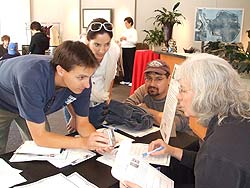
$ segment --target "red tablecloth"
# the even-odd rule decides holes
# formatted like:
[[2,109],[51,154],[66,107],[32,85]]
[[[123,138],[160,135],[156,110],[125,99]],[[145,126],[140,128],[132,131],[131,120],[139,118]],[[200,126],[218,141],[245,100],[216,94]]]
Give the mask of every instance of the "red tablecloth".
[[151,50],[136,50],[134,62],[133,71],[132,82],[132,86],[130,91],[130,95],[133,94],[136,89],[143,84],[144,84],[144,71],[146,67],[147,63],[155,59],[159,59],[159,54],[155,53]]

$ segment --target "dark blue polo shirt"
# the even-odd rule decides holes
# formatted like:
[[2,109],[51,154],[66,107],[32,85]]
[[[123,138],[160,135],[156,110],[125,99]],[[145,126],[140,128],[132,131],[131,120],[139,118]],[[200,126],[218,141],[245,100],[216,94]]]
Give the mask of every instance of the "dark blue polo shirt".
[[52,58],[51,56],[41,55],[25,55],[19,57],[0,61],[0,108],[14,113],[18,113],[25,119],[37,123],[41,123],[45,121],[45,116],[54,112],[60,109],[71,102],[75,111],[80,116],[87,117],[89,114],[89,104],[91,88],[86,89],[80,94],[75,94],[66,88],[55,89],[54,70],[50,63]]

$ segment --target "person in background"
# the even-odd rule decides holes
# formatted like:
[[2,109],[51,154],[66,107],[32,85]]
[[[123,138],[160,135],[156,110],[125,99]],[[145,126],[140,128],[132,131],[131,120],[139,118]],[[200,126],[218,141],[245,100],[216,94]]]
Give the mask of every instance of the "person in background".
[[40,23],[36,21],[33,21],[30,26],[31,31],[32,35],[30,43],[29,50],[31,54],[38,54],[45,55],[45,52],[48,48],[49,50],[49,39],[43,31],[42,33],[42,27]]
[[121,38],[120,36],[120,40],[122,49],[122,56],[123,64],[124,76],[123,81],[120,82],[120,84],[125,85],[132,86],[132,81],[133,69],[135,53],[136,49],[136,45],[138,38],[136,29],[133,26],[134,23],[132,18],[130,17],[126,17],[124,20],[124,22],[126,29]]
[[10,37],[7,35],[3,35],[1,38],[2,44],[0,46],[0,57],[1,57],[6,54],[8,53],[8,45],[10,41]]
[[[120,56],[120,49],[117,43],[112,41],[113,33],[113,25],[106,20],[102,18],[96,18],[90,23],[87,29],[87,33],[86,38],[84,43],[89,47],[94,54],[100,66],[97,69],[91,78],[92,87],[91,91],[90,104],[89,120],[96,128],[100,128],[102,123],[104,120],[104,111],[111,99],[113,81],[116,75],[117,63]],[[75,131],[75,118],[74,114],[69,104],[68,108],[71,114],[70,117],[68,113],[65,109],[65,116],[68,123],[67,128],[69,132]]]
[[11,43],[13,42],[9,43],[8,48],[8,53],[2,56],[0,59],[1,60],[7,59],[15,57],[20,56],[20,53],[18,51],[18,47],[17,43]]
[[[182,164],[194,169],[195,181],[195,188],[205,187],[222,188],[220,187],[235,188],[250,187],[250,159],[249,161],[250,145],[249,139],[250,131],[250,91],[240,80],[240,76],[227,61],[216,56],[205,54],[197,54],[185,61],[182,65],[177,75],[180,85],[180,91],[178,97],[181,106],[187,116],[194,116],[198,118],[201,124],[208,128],[204,141],[197,153],[178,148],[168,145],[161,140],[155,140],[149,144],[149,152],[160,146],[165,147],[161,151],[151,154],[152,156],[165,155],[170,155],[179,160]],[[137,187],[130,184],[129,187]]]
[[[156,59],[148,63],[144,72],[145,84],[136,89],[134,93],[125,100],[125,102],[133,105],[137,105],[145,109],[149,113],[153,116],[156,125],[160,126],[161,121],[163,113],[166,97],[168,92],[169,84],[171,78],[170,73],[170,69],[167,63],[160,59]],[[174,133],[177,131],[186,132],[189,134],[193,135],[192,131],[188,125],[189,124],[189,120],[184,114],[182,110],[177,106],[172,132]]]
[[[108,151],[111,149],[108,144],[108,138],[104,133],[96,132],[94,127],[88,121],[90,97],[90,78],[99,65],[94,55],[86,45],[79,41],[75,42],[71,41],[65,41],[55,49],[54,57],[45,55],[29,55],[8,59],[5,61],[0,61],[0,73],[1,77],[0,82],[0,153],[4,153],[7,143],[10,126],[12,121],[16,122],[22,131],[22,138],[29,140],[33,139],[36,144],[43,147],[60,148],[77,148],[93,150],[100,152]],[[46,116],[61,109],[70,103],[76,114],[76,129],[80,136],[76,137],[66,136],[51,132],[46,129]]]

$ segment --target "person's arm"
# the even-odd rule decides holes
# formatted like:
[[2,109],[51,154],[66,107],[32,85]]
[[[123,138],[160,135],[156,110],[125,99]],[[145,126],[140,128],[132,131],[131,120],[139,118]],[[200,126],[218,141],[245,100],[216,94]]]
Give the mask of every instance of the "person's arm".
[[158,126],[160,126],[161,121],[163,114],[164,113],[150,108],[144,103],[142,103],[137,106],[139,106],[143,108],[143,109],[147,111],[147,113],[151,114],[153,116],[155,124]]
[[[32,137],[34,141],[37,145],[45,147],[58,148],[77,148],[95,150],[101,148],[107,148],[108,139],[104,134],[100,132],[96,132],[94,128],[92,128],[91,124],[87,124],[82,126],[81,128],[80,126],[78,131],[84,136],[76,137],[66,136],[51,132],[46,131],[44,122],[39,124],[30,121],[26,121]],[[87,131],[84,134],[83,131]],[[84,128],[82,127],[87,126]]]
[[143,100],[146,93],[145,86],[146,85],[143,85],[141,86],[135,90],[135,92],[126,99],[125,102],[126,103],[133,105],[138,105],[144,102],[143,101]]

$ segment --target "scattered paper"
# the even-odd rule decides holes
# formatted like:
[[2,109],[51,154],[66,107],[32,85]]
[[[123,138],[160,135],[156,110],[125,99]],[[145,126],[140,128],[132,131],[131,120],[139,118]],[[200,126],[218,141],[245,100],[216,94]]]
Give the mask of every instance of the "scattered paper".
[[142,187],[153,188],[157,187],[158,188],[173,188],[174,186],[174,181],[169,178],[153,167],[141,157],[137,158],[139,157],[132,155],[131,154],[132,143],[128,141],[123,141],[120,146],[117,153],[114,164],[112,168],[111,173],[115,178],[121,181],[125,181],[126,180],[135,183],[140,186]]
[[[129,153],[129,155],[134,156],[137,158],[142,158],[147,162],[151,164],[155,164],[165,166],[169,166],[170,162],[170,157],[169,155],[153,156],[148,156],[143,158],[142,155],[148,151],[148,144],[138,143],[132,143]],[[104,154],[103,156],[97,158],[96,160],[111,167],[112,167],[115,161],[116,154],[118,150],[119,149],[115,149],[114,151],[108,154]]]
[[75,171],[74,173],[68,176],[63,175],[62,173],[51,176],[29,184],[21,186],[16,186],[16,188],[53,188],[58,187],[77,188],[99,188],[93,184],[77,173]]
[[75,165],[87,160],[95,156],[97,154],[93,152],[88,150],[80,149],[65,149],[67,150],[63,151],[67,153],[67,157],[66,158],[62,160],[57,160],[51,159],[47,160],[52,164],[58,168],[61,168],[70,165]]
[[87,160],[88,159],[96,155],[94,152],[88,150],[82,149],[65,149],[65,150],[50,148],[37,146],[34,142],[35,141],[27,141],[17,149],[14,153],[10,160],[10,162],[21,162],[37,160],[46,161],[50,162],[52,164],[58,168],[61,168],[70,165],[75,165]]
[[[119,146],[121,142],[121,141],[126,139],[127,140],[134,141],[134,139],[128,137],[121,134],[117,132],[114,132],[116,141],[116,143],[115,147]],[[103,130],[107,129],[105,128],[99,128],[101,129],[97,129],[97,131],[102,132],[103,132]]]
[[133,130],[128,128],[124,125],[117,126],[113,127],[112,125],[108,125],[107,127],[112,127],[116,129],[120,130],[134,137],[142,137],[151,133],[159,131],[160,129],[161,128],[157,127],[154,126],[148,129],[139,131]]
[[19,174],[23,171],[13,168],[6,162],[1,158],[0,159],[0,167],[1,165],[0,172],[0,176],[1,188],[7,188],[21,183],[26,182],[26,179],[22,176]]

